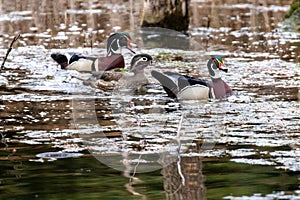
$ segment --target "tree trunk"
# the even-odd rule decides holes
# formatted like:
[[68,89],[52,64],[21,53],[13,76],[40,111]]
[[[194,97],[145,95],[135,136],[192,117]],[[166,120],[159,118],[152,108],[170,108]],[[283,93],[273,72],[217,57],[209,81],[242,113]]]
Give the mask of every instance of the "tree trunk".
[[178,31],[187,31],[189,26],[189,18],[188,9],[190,0],[144,0],[144,6],[142,20],[142,27],[159,27],[166,28]]
[[[181,157],[181,163],[180,165],[182,170],[182,174],[184,178],[184,184],[181,182],[183,181],[178,171],[178,167],[177,162],[171,161],[170,160],[171,164],[163,168],[161,172],[163,176],[164,183],[164,188],[167,200],[178,200],[182,199],[187,200],[206,200],[206,189],[204,183],[204,177],[202,173],[202,157],[194,157]],[[170,159],[175,159],[172,155]]]

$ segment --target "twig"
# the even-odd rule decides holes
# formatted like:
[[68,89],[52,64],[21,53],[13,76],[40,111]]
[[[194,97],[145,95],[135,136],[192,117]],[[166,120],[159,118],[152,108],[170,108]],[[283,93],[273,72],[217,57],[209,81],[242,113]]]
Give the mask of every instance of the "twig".
[[182,180],[182,185],[185,185],[185,178],[183,174],[182,173],[181,167],[180,162],[181,164],[180,150],[181,148],[180,135],[182,124],[183,119],[183,115],[182,113],[181,117],[178,127],[176,139],[178,144],[178,160],[177,162],[178,172]]
[[75,76],[71,76],[71,78],[75,78],[83,82],[84,85],[87,85],[94,88],[98,88],[94,85],[96,84],[90,79],[86,79],[79,77]]
[[6,135],[5,136],[2,132],[0,133],[1,137],[1,144],[2,142],[5,146],[5,148],[8,148],[7,141],[5,137]]
[[71,78],[75,78],[79,80],[84,82],[85,81],[90,81],[90,79],[84,79],[84,78],[72,75],[71,74]]
[[13,44],[19,39],[20,35],[19,33],[17,36],[15,36],[10,45],[9,49],[7,51],[6,56],[5,56],[1,66],[1,69],[5,68],[4,67],[4,65],[10,52],[11,52]]
[[[128,152],[126,151],[124,151],[122,155],[123,155],[124,159],[123,162],[125,168],[123,172],[123,176],[129,178],[129,183],[127,183],[126,182],[125,187],[129,193],[130,192],[133,195],[137,196],[141,196],[141,198],[142,200],[147,199],[144,195],[136,191],[135,187],[134,189],[134,184],[140,183],[142,182],[138,177],[134,177],[134,174],[135,176],[137,166],[139,163],[135,166],[133,175],[130,175],[130,174],[132,170],[132,166],[130,165],[130,161],[128,159]],[[142,155],[142,153],[139,157],[139,161]]]
[[133,173],[131,178],[135,176],[137,169],[138,165],[140,164],[140,160],[142,156],[142,154],[141,154],[138,159],[138,163],[135,165]]

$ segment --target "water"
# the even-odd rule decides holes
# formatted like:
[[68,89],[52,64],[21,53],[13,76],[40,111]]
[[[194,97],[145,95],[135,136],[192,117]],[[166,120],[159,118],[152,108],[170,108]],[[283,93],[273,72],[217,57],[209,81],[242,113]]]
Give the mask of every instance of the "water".
[[[290,1],[227,1],[225,5],[220,5],[219,1],[192,1],[190,34],[193,41],[180,43],[182,47],[187,44],[192,44],[190,49],[167,49],[155,42],[155,34],[147,42],[139,29],[142,4],[138,2],[100,1],[45,1],[29,0],[20,2],[10,1],[1,3],[0,27],[1,55],[5,56],[6,50],[16,33],[20,33],[21,37],[15,45],[1,73],[1,92],[0,118],[1,148],[0,181],[1,199],[200,199],[299,199],[299,137],[300,130],[299,77],[299,34],[277,27],[288,8]],[[139,47],[137,51],[151,54],[157,60],[149,70],[158,68],[208,78],[205,62],[209,55],[222,55],[230,71],[222,77],[234,90],[236,94],[223,101],[183,102],[174,102],[167,98],[160,86],[147,74],[150,81],[146,94],[132,94],[125,91],[104,92],[87,87],[72,75],[87,78],[89,74],[60,70],[50,57],[51,52],[73,51],[93,55],[105,55],[105,39],[112,31],[128,31]],[[128,64],[131,54],[124,53]],[[176,163],[180,157],[181,169]]]

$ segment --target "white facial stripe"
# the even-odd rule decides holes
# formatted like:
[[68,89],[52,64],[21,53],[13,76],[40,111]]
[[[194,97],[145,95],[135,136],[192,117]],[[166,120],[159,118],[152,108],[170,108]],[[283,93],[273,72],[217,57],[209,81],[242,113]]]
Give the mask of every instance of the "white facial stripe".
[[221,75],[219,69],[214,69],[214,63],[212,63],[210,67],[213,72],[214,72],[214,76],[210,75],[212,78],[216,79],[221,78]]
[[141,63],[141,59],[140,59],[136,61],[132,67],[131,65],[131,69],[135,68],[138,64],[140,61]]
[[135,65],[131,66],[131,69],[133,69],[137,66],[139,66],[137,65],[141,62],[145,62],[149,59],[147,57],[143,57],[139,59],[133,64]]
[[116,52],[113,48],[112,50],[112,44],[117,40],[118,47],[119,48],[120,47],[119,42],[119,40],[117,39],[115,38],[111,43],[109,47],[108,55],[111,51],[112,52],[116,54],[118,50],[117,48]]

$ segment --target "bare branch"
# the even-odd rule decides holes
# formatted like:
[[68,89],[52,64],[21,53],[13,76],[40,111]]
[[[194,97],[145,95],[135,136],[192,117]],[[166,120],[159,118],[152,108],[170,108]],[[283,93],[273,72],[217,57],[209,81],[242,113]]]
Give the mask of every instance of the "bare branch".
[[11,52],[13,44],[20,38],[20,34],[16,35],[18,36],[15,36],[10,45],[9,49],[8,49],[5,57],[4,58],[3,62],[1,66],[1,69],[5,68],[4,67],[4,65],[10,52]]

